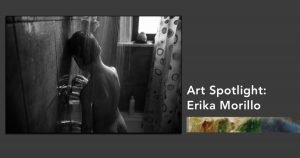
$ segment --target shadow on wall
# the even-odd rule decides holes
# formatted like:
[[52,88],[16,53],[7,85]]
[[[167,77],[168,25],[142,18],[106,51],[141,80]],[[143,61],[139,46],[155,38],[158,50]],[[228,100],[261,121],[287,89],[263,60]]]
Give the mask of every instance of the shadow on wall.
[[[59,116],[59,105],[57,91],[58,79],[65,74],[70,74],[71,78],[81,72],[74,61],[67,52],[65,48],[67,39],[71,37],[73,33],[81,29],[81,19],[78,17],[6,17],[6,133],[50,133],[55,132],[56,122]],[[105,41],[105,46],[102,56],[106,55],[112,51],[114,41]],[[99,33],[104,31],[106,25],[113,25],[115,21],[107,21],[104,27],[100,27],[97,39],[107,39]],[[111,64],[114,62],[106,60],[106,63]],[[106,59],[112,60],[112,57],[106,57]]]

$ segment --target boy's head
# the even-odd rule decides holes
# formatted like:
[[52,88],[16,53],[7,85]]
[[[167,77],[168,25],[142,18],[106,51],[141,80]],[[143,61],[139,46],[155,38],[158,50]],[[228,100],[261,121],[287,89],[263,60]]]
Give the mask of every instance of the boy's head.
[[70,39],[69,42],[69,50],[71,54],[74,58],[78,65],[81,69],[85,66],[86,66],[100,59],[101,48],[94,36],[90,33],[82,32],[83,31],[79,31],[75,33],[74,33]]

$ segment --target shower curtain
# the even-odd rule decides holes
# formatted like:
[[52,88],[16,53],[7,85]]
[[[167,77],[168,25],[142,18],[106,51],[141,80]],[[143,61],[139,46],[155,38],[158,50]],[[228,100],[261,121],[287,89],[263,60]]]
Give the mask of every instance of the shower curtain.
[[149,89],[146,100],[145,109],[145,113],[142,125],[146,133],[147,132],[156,132],[163,133],[167,132],[176,133],[181,132],[181,22],[178,16],[173,17],[162,17],[161,19],[160,26],[155,37],[154,53],[153,66],[151,72],[151,76],[149,84]]

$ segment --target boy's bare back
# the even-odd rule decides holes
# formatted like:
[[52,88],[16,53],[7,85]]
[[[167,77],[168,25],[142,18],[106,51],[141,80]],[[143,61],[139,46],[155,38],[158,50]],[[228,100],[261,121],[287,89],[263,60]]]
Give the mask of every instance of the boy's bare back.
[[88,83],[81,93],[82,111],[82,131],[88,133],[92,131],[95,133],[104,133],[114,133],[119,132],[118,128],[122,127],[123,118],[120,118],[120,113],[118,109],[118,105],[120,93],[120,86],[118,76],[115,68],[105,66],[105,71],[97,74],[92,75]]

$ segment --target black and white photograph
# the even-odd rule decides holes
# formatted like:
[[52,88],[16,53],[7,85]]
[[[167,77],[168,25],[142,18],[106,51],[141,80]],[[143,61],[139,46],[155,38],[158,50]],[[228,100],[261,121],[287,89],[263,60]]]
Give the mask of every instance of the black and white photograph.
[[5,126],[6,134],[120,134],[141,133],[153,134],[168,133],[182,133],[182,51],[181,47],[182,21],[182,16],[164,16],[5,16],[5,23]]

